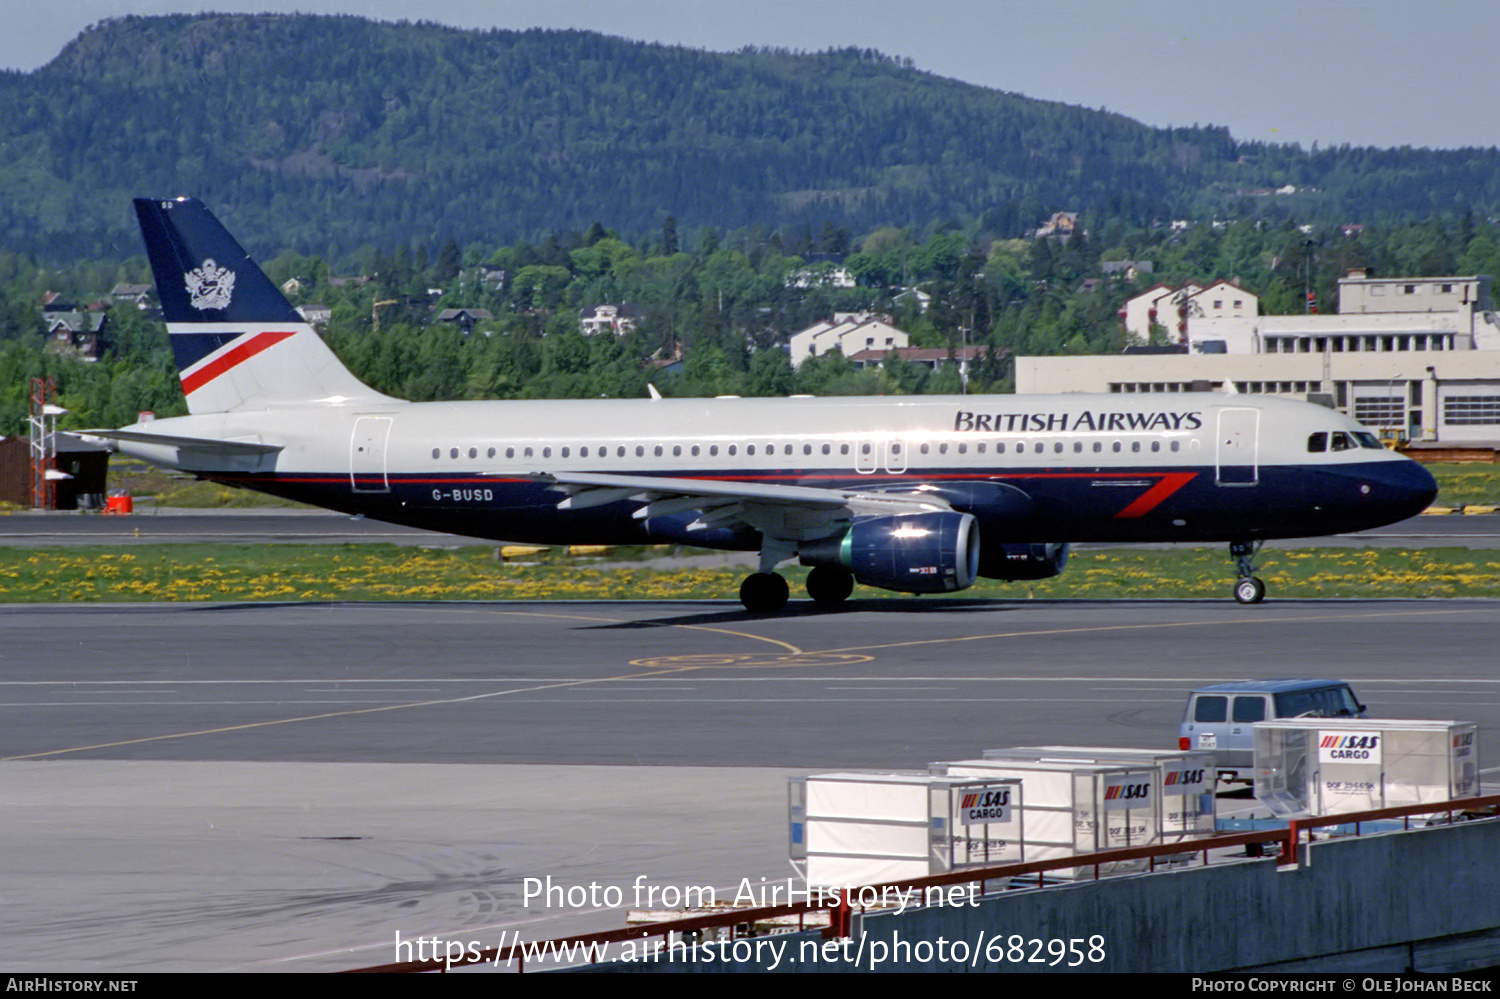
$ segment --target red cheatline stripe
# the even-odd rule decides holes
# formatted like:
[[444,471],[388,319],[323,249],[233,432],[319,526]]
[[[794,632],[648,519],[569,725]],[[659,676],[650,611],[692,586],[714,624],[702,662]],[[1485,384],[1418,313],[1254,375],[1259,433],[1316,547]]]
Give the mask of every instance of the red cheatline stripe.
[[295,331],[270,331],[257,334],[189,374],[183,372],[181,379],[184,391],[189,394],[243,362],[282,341],[295,335]]
[[1166,473],[1158,483],[1140,496],[1125,508],[1115,515],[1115,519],[1132,519],[1141,517],[1154,510],[1157,506],[1183,487],[1195,477],[1196,473],[1188,472]]

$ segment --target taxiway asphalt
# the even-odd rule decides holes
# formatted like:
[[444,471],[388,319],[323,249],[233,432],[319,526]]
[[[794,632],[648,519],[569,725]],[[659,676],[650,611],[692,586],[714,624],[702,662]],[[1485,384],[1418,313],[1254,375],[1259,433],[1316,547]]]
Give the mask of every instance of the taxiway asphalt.
[[1173,745],[1184,691],[1195,684],[1245,677],[1312,675],[1349,679],[1378,715],[1476,719],[1486,732],[1500,722],[1500,678],[1490,678],[1488,650],[1500,647],[1500,602],[1488,600],[1394,601],[1271,601],[1249,608],[1225,601],[1015,601],[876,598],[827,614],[802,601],[779,615],[749,615],[730,602],[0,605],[0,758],[21,759],[907,768],[1001,744]]

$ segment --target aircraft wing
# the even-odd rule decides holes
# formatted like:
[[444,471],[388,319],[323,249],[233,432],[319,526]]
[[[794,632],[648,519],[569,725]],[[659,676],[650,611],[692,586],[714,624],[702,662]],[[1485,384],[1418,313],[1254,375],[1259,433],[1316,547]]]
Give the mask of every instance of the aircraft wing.
[[886,493],[853,489],[813,487],[769,483],[593,473],[555,472],[534,475],[568,495],[557,504],[560,510],[577,510],[627,500],[641,504],[634,515],[638,520],[687,512],[699,514],[688,530],[748,526],[767,536],[802,541],[825,537],[856,516],[889,515],[947,510],[952,508],[944,498],[919,492]]

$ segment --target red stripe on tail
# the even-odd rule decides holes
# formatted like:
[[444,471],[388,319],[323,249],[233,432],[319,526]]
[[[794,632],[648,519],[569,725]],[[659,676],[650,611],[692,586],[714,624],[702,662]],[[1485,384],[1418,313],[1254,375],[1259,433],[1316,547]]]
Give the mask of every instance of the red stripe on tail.
[[189,374],[183,372],[181,379],[184,392],[190,394],[238,365],[280,342],[295,335],[295,331],[270,331],[257,334]]

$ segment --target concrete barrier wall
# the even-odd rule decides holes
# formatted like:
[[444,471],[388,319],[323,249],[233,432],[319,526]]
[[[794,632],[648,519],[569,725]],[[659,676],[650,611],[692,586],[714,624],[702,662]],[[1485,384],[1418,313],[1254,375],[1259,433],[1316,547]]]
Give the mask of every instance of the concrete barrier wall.
[[1278,869],[1273,860],[1256,860],[1019,892],[978,900],[978,906],[942,907],[866,916],[861,939],[830,947],[813,933],[741,941],[669,960],[598,966],[609,971],[1025,971],[1060,970],[1127,972],[1292,971],[1461,971],[1500,965],[1500,821],[1484,821],[1416,831],[1383,834],[1311,844],[1301,867]]

